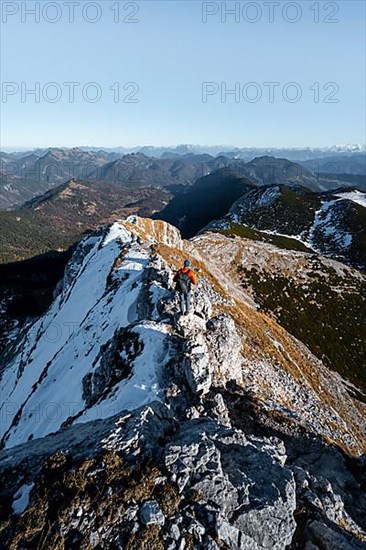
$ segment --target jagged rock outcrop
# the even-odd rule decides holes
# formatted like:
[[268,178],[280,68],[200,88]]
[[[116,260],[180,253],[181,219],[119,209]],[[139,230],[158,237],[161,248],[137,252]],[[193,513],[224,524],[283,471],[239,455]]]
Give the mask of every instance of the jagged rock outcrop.
[[285,469],[276,459],[275,441],[270,444],[263,450],[238,431],[218,426],[217,422],[197,419],[188,423],[172,439],[165,452],[165,461],[168,471],[172,473],[180,491],[194,490],[199,496],[203,516],[209,511],[209,518],[205,517],[205,522],[209,521],[213,523],[217,536],[232,548],[283,548],[291,541],[295,528],[293,513],[296,507],[294,478],[291,472]]
[[210,362],[209,352],[203,335],[199,334],[196,338],[188,341],[185,346],[185,350],[186,354],[184,358],[182,367],[184,371],[189,387],[193,393],[201,393],[203,394],[208,392],[212,384],[213,368],[212,364]]
[[[51,309],[28,328],[17,343],[17,353],[4,367],[0,385],[3,394],[0,469],[2,506],[0,532],[8,547],[61,547],[181,549],[185,548],[282,549],[300,543],[305,548],[358,548],[366,541],[365,504],[361,489],[365,430],[364,405],[349,394],[341,377],[329,371],[308,349],[269,318],[255,310],[234,276],[219,280],[220,252],[211,253],[216,244],[224,254],[225,245],[234,257],[236,243],[227,244],[224,237],[202,236],[190,242],[182,241],[178,231],[165,223],[133,218],[106,228],[79,243]],[[194,299],[194,312],[189,318],[177,318],[177,300],[172,285],[172,274],[186,256],[191,258],[200,280]],[[304,450],[316,442],[312,455]]]
[[82,381],[83,388],[83,392],[82,396],[87,406],[90,407],[106,394],[122,380],[126,379],[131,373],[133,362],[142,352],[142,348],[143,344],[138,335],[129,328],[123,328],[116,331],[111,340],[101,347],[100,354],[96,359],[97,367],[91,372],[85,375]]

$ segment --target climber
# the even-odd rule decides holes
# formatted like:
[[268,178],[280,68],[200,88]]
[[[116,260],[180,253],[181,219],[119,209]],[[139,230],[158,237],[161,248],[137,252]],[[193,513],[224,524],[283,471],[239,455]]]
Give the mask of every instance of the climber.
[[180,295],[180,306],[182,315],[186,315],[190,312],[191,306],[191,295],[192,297],[191,284],[196,285],[197,283],[196,275],[194,273],[190,268],[191,264],[189,260],[184,260],[184,267],[178,270],[175,274],[173,280],[176,284],[176,289]]

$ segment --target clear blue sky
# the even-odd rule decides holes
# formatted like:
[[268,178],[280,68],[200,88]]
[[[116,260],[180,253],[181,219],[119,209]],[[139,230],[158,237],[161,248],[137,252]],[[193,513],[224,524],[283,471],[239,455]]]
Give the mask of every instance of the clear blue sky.
[[[318,146],[348,143],[365,143],[365,3],[361,1],[315,2],[300,1],[284,8],[288,2],[280,1],[278,6],[273,6],[274,20],[270,23],[270,7],[261,2],[239,2],[240,12],[235,16],[221,12],[221,1],[205,3],[196,0],[123,2],[105,0],[94,4],[81,0],[74,8],[74,22],[69,22],[71,8],[60,2],[40,1],[40,22],[21,8],[24,3],[30,10],[37,2],[2,2],[2,58],[1,147],[69,146],[86,145],[100,146],[171,145],[183,143],[247,146]],[[90,82],[96,82],[103,97],[94,104],[83,98],[82,88]],[[133,85],[123,91],[123,86],[129,82],[137,83],[138,91],[132,98],[139,102],[127,103],[122,100],[134,91]],[[300,90],[303,97],[297,102],[285,101],[286,85],[291,82],[297,83],[286,91],[291,100]],[[34,86],[40,86],[39,103],[30,95],[21,95]],[[64,82],[78,82],[73,103],[69,101],[70,88]],[[273,102],[269,101],[269,88],[264,82],[277,82]],[[109,89],[117,81],[120,88],[120,102],[114,102],[114,92]],[[209,81],[212,94],[202,101],[202,87]],[[239,98],[232,95],[220,98],[226,88],[239,90]],[[88,87],[83,91],[92,99],[98,88]],[[250,102],[255,93],[262,94],[260,101]],[[120,9],[119,22],[114,22],[118,3]],[[57,93],[62,95],[58,102],[49,102]],[[206,11],[218,12],[206,16],[207,22],[202,22]],[[227,9],[233,8],[236,2],[226,2]],[[326,23],[325,19],[339,19],[337,23]],[[291,23],[285,20],[299,18],[298,22]],[[98,18],[94,24],[84,20]],[[124,18],[139,21],[130,24]],[[57,87],[47,86],[51,82],[57,83]],[[318,4],[319,14],[313,11]]]

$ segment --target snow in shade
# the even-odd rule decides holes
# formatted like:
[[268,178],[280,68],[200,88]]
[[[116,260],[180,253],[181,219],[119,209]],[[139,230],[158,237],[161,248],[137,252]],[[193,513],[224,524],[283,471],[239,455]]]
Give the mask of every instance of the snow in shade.
[[14,499],[12,504],[12,508],[15,514],[22,514],[26,509],[29,503],[29,499],[30,493],[34,486],[34,483],[27,484],[23,484],[14,495]]
[[161,325],[145,322],[133,331],[139,335],[144,345],[143,351],[133,363],[132,375],[115,387],[111,395],[93,407],[85,410],[82,416],[77,419],[75,423],[107,418],[117,414],[124,410],[132,410],[156,400],[162,400],[163,394],[160,383],[163,369],[166,365],[168,357],[164,343],[166,336],[166,331],[164,325]]
[[309,242],[313,249],[317,250],[316,241],[316,237],[317,233],[332,240],[336,246],[343,250],[348,248],[352,243],[352,235],[344,231],[340,230],[337,226],[337,221],[334,215],[333,206],[340,200],[339,198],[335,200],[324,201],[320,209],[315,212],[314,222],[309,235]]

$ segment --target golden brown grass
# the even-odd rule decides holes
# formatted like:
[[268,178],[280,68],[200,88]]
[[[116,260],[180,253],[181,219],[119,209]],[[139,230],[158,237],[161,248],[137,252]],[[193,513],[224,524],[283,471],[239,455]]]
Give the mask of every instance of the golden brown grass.
[[[179,249],[160,244],[156,245],[155,249],[167,262],[170,268],[174,270],[180,268],[185,258],[189,258],[200,277],[204,277],[216,292],[224,298],[224,303],[215,304],[213,309],[215,314],[226,313],[234,319],[238,332],[242,338],[242,353],[246,360],[253,362],[253,369],[256,361],[266,361],[283,369],[301,386],[308,388],[321,399],[320,408],[330,413],[323,416],[323,422],[327,421],[327,432],[334,434],[334,438],[329,437],[328,442],[337,445],[350,455],[358,455],[366,450],[366,442],[359,418],[359,414],[364,414],[364,406],[349,396],[346,391],[339,393],[336,388],[338,384],[334,374],[326,370],[316,358],[309,353],[305,346],[301,345],[270,316],[255,310],[229,293],[207,267],[207,263],[198,259],[195,253],[191,243],[183,242],[183,248]],[[271,391],[271,380],[262,380],[262,396],[269,395]],[[284,395],[282,405],[291,407],[292,403],[290,398]],[[335,412],[340,418],[340,422],[334,422],[329,416]],[[229,269],[227,275],[233,284],[238,283]],[[240,248],[236,253],[241,255]],[[204,257],[201,246],[200,253]]]
[[[66,532],[72,531],[70,524],[77,510],[82,510],[82,518],[87,513],[92,519],[93,529],[101,523],[110,526],[114,526],[121,531],[128,542],[126,548],[161,548],[159,536],[160,528],[156,526],[147,526],[137,533],[133,535],[123,520],[123,513],[134,503],[140,505],[147,499],[157,499],[167,518],[171,517],[178,509],[181,497],[176,486],[171,483],[156,484],[155,479],[163,474],[153,461],[141,463],[133,468],[116,453],[109,451],[102,456],[84,460],[75,466],[60,453],[54,455],[45,461],[43,471],[34,488],[29,506],[21,516],[11,516],[0,524],[0,531],[3,541],[10,550],[15,550],[20,547],[56,550],[69,548],[70,541],[62,533],[62,526]],[[79,539],[79,548],[90,548],[89,531],[78,527]]]

